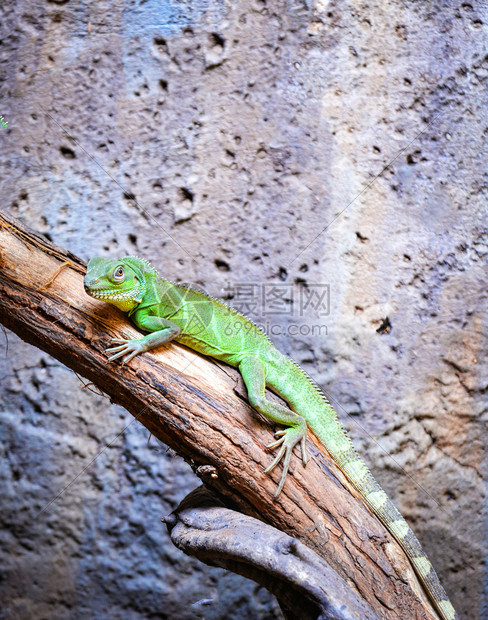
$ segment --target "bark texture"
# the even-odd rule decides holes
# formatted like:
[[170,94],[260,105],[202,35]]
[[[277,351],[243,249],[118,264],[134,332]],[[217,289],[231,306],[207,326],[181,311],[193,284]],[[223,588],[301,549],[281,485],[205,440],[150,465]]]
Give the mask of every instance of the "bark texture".
[[222,567],[257,581],[276,595],[285,614],[286,620],[379,620],[378,616],[358,595],[352,588],[331,569],[323,559],[297,540],[258,520],[227,508],[214,495],[201,486],[186,497],[176,511],[165,519],[172,541],[178,548],[208,564]]
[[309,545],[383,618],[394,619],[435,617],[402,551],[360,501],[351,493],[343,476],[318,446],[308,442],[308,449],[314,457],[306,469],[296,464],[278,501],[271,500],[279,471],[271,478],[262,473],[271,456],[263,448],[272,438],[270,427],[247,406],[239,390],[235,373],[177,345],[168,346],[161,352],[139,356],[127,367],[107,363],[104,351],[110,339],[128,326],[123,314],[107,304],[91,299],[83,292],[83,262],[21,227],[3,214],[0,219],[1,300],[0,321],[27,341],[43,349],[89,380],[126,408],[159,439],[174,449],[203,473],[207,483],[243,512],[268,522]]

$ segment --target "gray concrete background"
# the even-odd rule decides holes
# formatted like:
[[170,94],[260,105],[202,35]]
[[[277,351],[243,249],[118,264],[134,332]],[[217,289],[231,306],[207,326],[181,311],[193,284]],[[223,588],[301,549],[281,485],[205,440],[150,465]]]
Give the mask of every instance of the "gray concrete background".
[[[166,277],[195,284],[242,307],[248,291],[256,305],[254,318],[264,324],[279,347],[294,358],[325,388],[371,469],[416,531],[463,619],[488,616],[486,593],[487,338],[486,321],[488,11],[485,3],[377,1],[142,1],[6,0],[0,8],[0,111],[9,125],[0,131],[0,207],[80,256],[137,254],[150,260]],[[0,596],[4,618],[279,618],[276,603],[264,590],[240,578],[200,565],[173,548],[160,521],[198,482],[186,464],[159,445],[124,411],[87,389],[72,372],[11,334],[1,342]],[[329,305],[315,303],[326,285],[331,293]],[[81,472],[79,476],[44,513],[34,517]]]

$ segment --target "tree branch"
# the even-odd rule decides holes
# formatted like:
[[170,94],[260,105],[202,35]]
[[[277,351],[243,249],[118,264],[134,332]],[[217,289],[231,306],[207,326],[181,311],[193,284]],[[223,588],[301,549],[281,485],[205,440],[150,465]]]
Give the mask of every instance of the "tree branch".
[[104,352],[112,336],[119,336],[122,329],[138,336],[126,316],[113,307],[88,297],[83,290],[84,264],[80,259],[22,226],[11,217],[0,213],[0,322],[27,341],[47,352],[101,388],[115,402],[125,407],[160,440],[167,444],[194,466],[206,483],[245,514],[258,518],[297,538],[319,554],[341,578],[354,589],[379,617],[391,619],[437,618],[401,548],[359,499],[318,441],[311,436],[307,447],[312,458],[305,469],[296,459],[279,500],[272,499],[280,474],[277,469],[271,477],[262,473],[272,457],[264,447],[272,440],[272,427],[247,405],[244,388],[237,372],[176,344],[137,357],[127,366],[108,362]]
[[173,542],[178,548],[212,566],[218,566],[252,579],[265,587],[277,597],[287,619],[314,620],[379,620],[377,616],[352,588],[332,570],[324,560],[299,541],[256,519],[226,508],[215,495],[203,487],[198,487],[183,500],[177,510],[164,519]]

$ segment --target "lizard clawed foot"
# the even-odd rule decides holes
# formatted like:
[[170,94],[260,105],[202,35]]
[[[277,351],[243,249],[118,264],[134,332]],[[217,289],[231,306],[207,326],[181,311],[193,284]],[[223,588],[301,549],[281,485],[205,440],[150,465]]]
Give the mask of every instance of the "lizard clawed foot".
[[263,472],[267,473],[271,472],[280,462],[283,458],[283,472],[278,487],[274,496],[275,500],[281,492],[286,479],[293,450],[296,444],[300,442],[301,448],[303,465],[305,466],[307,462],[306,447],[306,427],[301,426],[292,427],[276,432],[274,436],[280,438],[267,446],[268,450],[280,446],[281,447],[276,457],[273,461]]
[[115,354],[108,358],[108,362],[113,361],[121,357],[125,356],[122,362],[122,364],[128,363],[130,361],[137,355],[145,351],[146,349],[140,340],[136,339],[132,339],[112,338],[111,341],[119,346],[111,347],[106,349],[106,353],[113,353]]

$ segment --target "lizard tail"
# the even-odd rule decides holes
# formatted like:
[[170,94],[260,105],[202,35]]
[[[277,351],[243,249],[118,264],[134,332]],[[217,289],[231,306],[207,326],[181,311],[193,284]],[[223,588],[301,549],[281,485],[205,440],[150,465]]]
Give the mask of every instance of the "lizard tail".
[[349,438],[335,420],[333,425],[328,425],[316,430],[312,429],[327,449],[333,459],[365,501],[372,511],[382,522],[405,551],[415,571],[443,620],[460,620],[445,591],[430,561],[427,557],[414,533],[393,503],[377,482],[354,448]]

